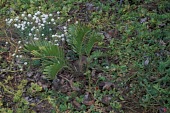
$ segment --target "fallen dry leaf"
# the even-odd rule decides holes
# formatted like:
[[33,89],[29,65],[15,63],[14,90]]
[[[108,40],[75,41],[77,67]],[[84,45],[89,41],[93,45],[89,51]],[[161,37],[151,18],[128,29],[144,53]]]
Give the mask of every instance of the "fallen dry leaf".
[[112,98],[111,96],[104,96],[102,99],[102,103],[106,105],[110,105],[109,104]]
[[73,104],[74,106],[79,109],[81,108],[81,104],[79,103],[75,100],[74,99]]

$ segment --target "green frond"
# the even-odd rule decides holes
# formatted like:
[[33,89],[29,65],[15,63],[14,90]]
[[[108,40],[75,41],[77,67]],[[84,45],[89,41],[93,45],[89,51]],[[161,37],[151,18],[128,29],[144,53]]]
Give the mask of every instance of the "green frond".
[[38,50],[39,48],[37,45],[33,44],[26,44],[25,47],[25,51],[28,52],[35,50]]
[[69,37],[70,39],[70,44],[75,52],[79,54],[79,55],[82,54],[83,41],[85,40],[86,36],[91,30],[90,28],[84,25],[73,25],[69,27],[69,34],[71,34],[71,37]]
[[43,55],[37,50],[33,50],[32,49],[31,54],[37,57],[41,57]]
[[91,32],[89,37],[88,40],[88,41],[85,45],[85,49],[86,55],[88,55],[89,56],[92,49],[95,43],[96,43],[102,40],[102,39],[101,35],[96,33],[97,32]]
[[25,45],[25,49],[33,54],[34,56],[39,57],[56,57],[61,58],[59,57],[64,57],[64,53],[62,49],[57,46],[50,43],[46,41],[35,41],[37,42],[33,42],[29,44]]
[[44,69],[43,74],[50,75],[50,76],[46,77],[50,79],[55,79],[56,75],[65,65],[65,63],[58,60],[54,60],[51,62],[50,62],[47,60],[43,62],[44,67],[45,65]]
[[77,25],[71,25],[69,28],[69,34],[71,34],[71,37],[70,35],[69,40],[70,38],[69,43],[72,47],[75,52],[80,56],[83,54],[85,54],[89,56],[93,46],[94,46],[95,43],[101,41],[102,39],[101,35],[96,33],[97,32],[92,31],[92,29],[91,28],[84,25],[79,24]]
[[29,44],[25,45],[25,49],[30,52],[30,53],[36,57],[37,57],[42,60],[42,61],[41,65],[42,64],[44,69],[43,73],[49,75],[49,77],[47,78],[54,79],[57,73],[66,65],[65,60],[64,52],[61,48],[46,41],[35,41],[37,42],[33,42]]

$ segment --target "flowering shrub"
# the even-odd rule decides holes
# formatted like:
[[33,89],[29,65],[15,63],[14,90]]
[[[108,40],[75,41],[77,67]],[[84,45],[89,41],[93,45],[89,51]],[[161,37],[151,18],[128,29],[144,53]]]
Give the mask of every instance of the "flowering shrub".
[[[20,36],[21,36],[23,43],[28,43],[33,40],[35,41],[38,40],[46,40],[55,45],[58,45],[65,41],[65,36],[67,33],[67,28],[68,27],[64,26],[60,28],[56,28],[57,24],[60,20],[60,12],[58,11],[56,15],[50,14],[45,14],[39,11],[35,12],[37,13],[32,14],[28,14],[25,12],[24,12],[20,15],[13,18],[10,18],[6,19],[6,22],[8,26],[9,26],[13,25],[19,35]],[[56,18],[58,19],[55,19]]]

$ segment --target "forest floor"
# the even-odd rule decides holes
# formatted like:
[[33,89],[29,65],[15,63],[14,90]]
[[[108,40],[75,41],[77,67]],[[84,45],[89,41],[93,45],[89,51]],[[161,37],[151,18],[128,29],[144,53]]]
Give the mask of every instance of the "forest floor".
[[[71,0],[62,1],[58,0],[43,0],[39,2],[34,1],[30,2],[20,0],[16,1],[7,1],[1,3],[1,8],[0,12],[1,16],[0,27],[0,112],[5,113],[166,113],[170,112],[170,57],[170,36],[169,31],[170,5],[167,0],[163,1],[158,0],[154,1],[146,0],[147,1],[138,0],[135,2],[128,2],[128,0],[117,0],[113,1],[107,0],[92,1],[82,0],[78,2]],[[65,57],[71,67],[61,69],[56,75],[54,79],[49,79],[47,74],[43,74],[43,59],[36,58],[30,52],[26,51],[24,40],[27,40],[26,37],[31,37],[30,32],[33,26],[27,29],[23,32],[17,29],[16,17],[19,17],[21,23],[27,20],[24,16],[29,14],[37,16],[38,11],[43,14],[51,14],[49,27],[46,28],[52,31],[41,31],[41,37],[52,35],[56,32],[63,36],[62,41],[67,39],[65,27],[69,29],[69,25],[76,25],[80,23],[88,26],[102,36],[102,41],[94,44],[89,56],[83,54],[81,60],[75,52],[67,42],[62,42],[62,48],[64,48]],[[92,59],[89,63],[88,58]],[[12,17],[14,21],[10,20]]]

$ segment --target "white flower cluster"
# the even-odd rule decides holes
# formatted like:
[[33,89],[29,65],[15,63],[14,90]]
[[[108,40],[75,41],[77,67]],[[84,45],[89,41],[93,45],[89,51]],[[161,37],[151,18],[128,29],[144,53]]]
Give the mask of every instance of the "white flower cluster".
[[[38,40],[47,40],[54,43],[55,45],[59,45],[58,43],[61,41],[65,41],[65,36],[67,33],[67,27],[65,26],[64,25],[62,33],[56,33],[56,30],[53,28],[56,26],[56,22],[61,20],[58,20],[60,16],[60,12],[58,10],[57,15],[49,14],[45,14],[39,11],[38,11],[33,14],[28,14],[25,12],[21,14],[21,15],[14,18],[10,18],[6,19],[6,24],[10,26],[11,25],[12,25],[22,34],[23,38],[27,38],[23,40],[25,40],[29,41],[29,39]],[[53,18],[56,17],[57,17],[57,19]]]

